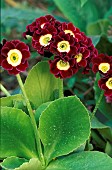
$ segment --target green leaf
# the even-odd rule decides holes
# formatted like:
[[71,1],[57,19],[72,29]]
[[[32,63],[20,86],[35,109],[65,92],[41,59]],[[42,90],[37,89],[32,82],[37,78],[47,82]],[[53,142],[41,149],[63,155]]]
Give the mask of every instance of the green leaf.
[[28,158],[37,157],[37,155],[35,147],[35,140],[32,126],[30,120],[29,116],[27,115],[22,111],[18,109],[14,108],[7,107],[3,107],[1,110],[1,116],[0,114],[1,120],[1,145],[0,154],[0,158],[4,158],[10,156],[14,156]]
[[88,152],[74,153],[76,154],[69,155],[63,158],[61,158],[51,162],[47,168],[46,170],[111,170],[112,164],[112,159],[106,154],[100,152],[92,151],[93,152],[89,151]]
[[40,162],[37,158],[33,158],[28,161],[30,162],[23,163],[19,168],[15,168],[15,170],[43,170],[42,166]]
[[42,167],[40,162],[37,158],[33,158],[29,160],[29,161],[23,158],[20,158],[12,156],[13,157],[9,157],[4,160],[1,164],[2,168],[10,170],[30,170],[28,169],[35,170],[42,170]]
[[83,145],[88,138],[90,134],[90,123],[88,113],[86,109],[80,101],[76,96],[72,96],[72,97],[63,98],[56,100],[49,105],[42,113],[40,117],[39,126],[39,131],[40,137],[44,146],[44,152],[47,163],[52,159],[59,156],[65,155],[75,150],[82,145]]
[[109,25],[109,21],[105,19],[100,19],[102,20],[99,20],[95,22],[91,23],[87,25],[87,29],[86,30],[88,35],[96,35],[107,34],[108,27]]
[[50,103],[51,102],[46,102],[48,103],[44,103],[38,107],[38,108],[35,112],[35,119],[38,127],[39,123],[39,118],[42,112],[47,108]]
[[2,168],[10,170],[17,168],[21,165],[26,162],[27,162],[29,161],[23,158],[19,158],[14,156],[10,157],[9,157],[5,159],[4,160],[1,164]]
[[64,1],[66,0],[53,0],[55,3],[65,16],[66,17],[67,17],[70,22],[71,22],[76,26],[80,28],[81,28],[82,32],[83,31],[85,30],[84,26],[85,24],[84,20],[80,14],[80,9],[81,11],[80,5],[80,1],[68,0]]
[[105,153],[106,153],[110,156],[112,157],[112,147],[111,143],[110,143],[107,141],[105,149]]
[[112,12],[112,5],[110,8],[106,13],[104,17],[105,18],[109,19],[111,25],[112,23],[112,18],[111,20]]
[[81,2],[81,7],[89,0],[80,0]]
[[[104,95],[99,106],[99,108],[98,108],[103,115],[110,120],[112,120],[112,104],[111,103],[107,103],[105,97]],[[98,72],[96,75],[96,80],[94,85],[95,95],[96,102],[97,102],[101,92],[101,90],[98,86],[98,81],[100,78],[100,76]]]
[[102,137],[102,139],[103,137],[106,142],[107,140],[111,142],[112,140],[112,131],[110,127],[108,126],[106,126],[102,123],[95,117],[94,117],[91,122],[91,128],[93,129],[97,129],[98,131]]
[[[88,0],[80,10],[81,16],[85,19],[86,25],[84,25],[85,29],[87,27],[85,26],[89,23],[94,22],[98,20],[99,18],[99,14],[97,9],[95,3],[94,3],[90,0]],[[85,16],[87,17],[84,17]]]
[[91,121],[91,128],[94,129],[103,129],[108,128],[110,127],[106,126],[102,123],[95,117],[93,117]]
[[90,37],[92,40],[92,42],[95,47],[99,42],[101,37],[102,36],[92,36]]
[[14,101],[18,101],[16,100],[22,101],[23,99],[22,95],[20,94],[16,94],[18,95],[14,95],[7,97],[0,98],[1,107],[2,105],[3,107],[6,106],[10,107],[14,107]]
[[28,113],[24,99],[22,95],[20,94],[16,94],[18,95],[13,95],[8,97],[4,97],[0,98],[0,100],[1,106],[5,107],[4,106],[10,107],[14,107],[19,109],[23,109],[21,110],[27,113]]
[[29,99],[35,109],[40,106],[40,105],[49,101],[55,100],[55,99],[59,97],[59,83],[60,79],[55,78],[50,72],[48,62],[41,62],[34,66],[33,68],[29,73],[28,77],[27,78],[24,86]]

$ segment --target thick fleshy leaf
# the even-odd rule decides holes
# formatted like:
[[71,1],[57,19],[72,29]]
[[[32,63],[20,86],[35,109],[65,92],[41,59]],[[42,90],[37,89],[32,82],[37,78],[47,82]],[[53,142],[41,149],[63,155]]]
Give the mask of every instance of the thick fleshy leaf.
[[[104,116],[110,120],[111,120],[112,123],[112,104],[111,103],[107,103],[104,95],[101,101],[98,109],[100,110],[103,115],[104,113]],[[98,86],[98,81],[100,78],[100,76],[97,72],[96,79],[94,87],[95,91],[95,95],[96,103],[98,101],[101,91],[101,90]]]
[[37,153],[35,147],[35,139],[32,126],[30,120],[29,116],[27,115],[22,111],[18,109],[9,107],[3,107],[1,110],[0,119],[1,117],[1,143],[0,154],[0,158],[4,158],[10,156],[14,156],[28,158],[37,157]]
[[92,117],[94,118],[91,120],[91,128],[94,129],[102,129],[109,128],[109,127],[100,122],[96,117]]
[[0,99],[1,106],[5,107],[3,106],[14,107],[20,109],[21,109],[25,112],[28,113],[24,99],[22,95],[20,94],[16,94],[18,95],[13,95],[8,97],[4,97],[0,98]]
[[21,100],[22,102],[23,98],[21,94],[16,94],[18,95],[13,95],[8,97],[4,97],[0,98],[1,107],[2,105],[3,107],[6,106],[10,107],[14,107],[14,101],[20,100],[19,101]]
[[9,170],[30,170],[28,169],[35,170],[42,170],[42,167],[40,161],[39,162],[38,158],[33,158],[29,160],[29,161],[23,158],[20,158],[12,156],[13,157],[9,157],[4,160],[1,164],[2,168]]
[[110,156],[112,157],[112,147],[111,143],[107,141],[105,149],[105,153],[106,153]]
[[87,151],[89,152],[74,153],[76,154],[69,155],[63,158],[61,158],[51,162],[47,168],[46,170],[111,170],[112,164],[112,158],[111,158],[105,154],[100,152],[92,151],[93,152]]
[[[52,159],[59,156],[68,154],[69,153],[81,146],[88,138],[90,134],[90,126],[89,117],[86,109],[80,101],[76,96],[72,96],[70,97],[62,98],[54,101],[43,111],[40,117],[39,125],[39,129],[40,137],[44,146],[44,152],[45,158],[47,163]],[[80,112],[79,110],[80,107]]]
[[[80,1],[72,0],[65,0],[67,1],[63,0],[53,0],[54,2],[57,6],[62,12],[66,18],[76,26],[80,28],[84,31],[85,30],[84,25],[85,21],[84,23],[84,18],[81,17],[81,13],[79,13],[79,9],[81,9],[81,5]],[[75,14],[74,12],[75,10]]]
[[[109,151],[110,148],[108,150],[108,146],[109,148],[110,146],[109,143],[110,142],[111,144],[112,138],[112,131],[110,127],[105,125],[99,121],[96,117],[94,117],[91,122],[91,128],[93,129],[97,129],[98,133],[99,131],[100,137],[101,135],[103,140],[104,138],[104,141],[108,141],[107,144],[107,145],[104,143],[104,147],[106,147],[105,150],[107,148],[107,152],[105,152],[110,154],[108,155],[111,155]],[[96,139],[96,141],[99,145],[101,148],[103,145],[103,144],[100,143],[102,142],[98,142],[97,138],[94,138],[95,141]],[[92,135],[94,132],[95,131],[92,131]]]
[[13,170],[13,169],[17,168],[21,165],[26,162],[27,162],[29,161],[23,158],[19,158],[14,156],[10,156],[12,157],[9,157],[5,159],[4,160],[1,164],[2,168],[7,169]]
[[48,102],[44,103],[38,107],[38,108],[35,112],[35,119],[38,127],[39,122],[39,118],[42,112],[47,108],[50,103],[51,102]]
[[101,36],[90,36],[90,37],[92,40],[93,45],[95,46],[99,43]]
[[50,73],[48,62],[41,62],[34,66],[33,68],[29,73],[29,74],[26,80],[25,85],[26,92],[29,98],[29,99],[33,105],[35,109],[42,104],[46,102],[54,100],[59,97],[59,83],[61,80],[54,77],[55,76]]
[[43,170],[43,169],[40,162],[37,158],[33,158],[29,160],[29,162],[24,163],[19,167],[14,169],[17,170]]
[[98,20],[96,22],[90,23],[88,24],[86,30],[88,35],[100,35],[105,33],[106,35],[107,33],[108,27],[110,23],[109,24],[109,20],[105,19],[102,19]]

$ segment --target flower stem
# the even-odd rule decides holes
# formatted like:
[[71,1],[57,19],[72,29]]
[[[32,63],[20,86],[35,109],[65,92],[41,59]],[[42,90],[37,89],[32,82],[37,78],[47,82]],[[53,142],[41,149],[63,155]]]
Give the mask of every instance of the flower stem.
[[25,99],[27,107],[31,120],[32,125],[34,132],[37,146],[38,154],[40,160],[43,166],[45,165],[44,157],[42,151],[41,144],[38,131],[34,115],[32,110],[31,105],[27,96],[23,83],[19,74],[16,75],[16,76],[21,89]]
[[64,97],[63,90],[63,79],[58,79],[59,91],[59,98],[60,98]]
[[99,98],[93,111],[91,117],[92,120],[93,118],[94,117],[97,110],[99,106],[101,101],[104,94],[104,93],[103,89],[100,94]]
[[2,90],[7,97],[12,95],[10,95],[10,94],[5,87],[1,84],[0,85],[1,92]]

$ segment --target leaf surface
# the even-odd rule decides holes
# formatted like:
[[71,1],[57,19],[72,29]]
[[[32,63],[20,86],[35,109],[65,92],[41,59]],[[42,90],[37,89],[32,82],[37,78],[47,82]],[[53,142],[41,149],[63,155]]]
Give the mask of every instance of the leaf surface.
[[18,109],[9,107],[3,107],[1,110],[0,119],[1,117],[1,145],[0,154],[0,158],[4,158],[10,156],[14,156],[28,158],[37,157],[37,155],[35,145],[35,139],[34,135],[33,130],[29,116],[27,115],[22,111]]
[[76,154],[69,155],[63,158],[61,158],[51,162],[47,168],[46,170],[97,170],[95,169],[100,170],[111,170],[112,164],[112,158],[111,158],[106,154],[100,152],[94,151],[90,152],[89,150],[88,152],[74,153]]
[[[65,155],[75,150],[83,144],[85,143],[85,142],[88,138],[90,134],[90,122],[87,110],[76,96],[71,97],[63,98],[54,101],[43,111],[40,117],[39,125],[39,129],[40,137],[44,146],[44,151],[45,157],[48,163],[51,159],[52,159],[59,156]],[[79,110],[80,107],[80,112]]]
[[33,67],[34,68],[30,71],[28,76],[25,82],[25,85],[24,85],[27,95],[29,99],[33,105],[34,109],[35,109],[41,105],[42,104],[46,102],[54,100],[59,97],[59,81],[62,81],[59,79],[54,77],[54,75],[50,73],[49,66],[48,62],[41,62],[39,63]]

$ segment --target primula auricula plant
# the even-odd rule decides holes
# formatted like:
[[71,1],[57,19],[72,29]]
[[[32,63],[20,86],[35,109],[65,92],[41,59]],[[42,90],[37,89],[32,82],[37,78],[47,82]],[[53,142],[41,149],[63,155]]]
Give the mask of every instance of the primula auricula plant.
[[[8,96],[1,99],[1,144],[0,157],[2,160],[1,165],[3,169],[30,170],[40,170],[44,169],[49,170],[91,170],[110,170],[112,166],[112,159],[105,154],[97,151],[90,151],[92,146],[90,143],[91,135],[91,128],[93,128],[93,124],[91,124],[95,117],[96,110],[97,110],[104,94],[105,94],[107,102],[112,102],[112,56],[108,56],[105,54],[98,54],[97,50],[92,43],[91,39],[89,38],[71,23],[62,23],[58,21],[52,16],[46,14],[46,16],[38,18],[32,23],[26,27],[26,31],[22,35],[27,39],[30,35],[32,38],[32,47],[41,55],[48,58],[48,61],[42,61],[36,64],[29,73],[24,84],[21,79],[19,73],[25,71],[28,66],[28,60],[30,56],[29,47],[24,43],[18,40],[7,41],[3,40],[1,47],[1,66],[11,74],[16,76],[21,89],[20,94],[14,95],[11,96],[7,90],[1,84],[1,90]],[[100,72],[101,78],[98,83],[98,84],[102,91],[97,102],[92,114],[90,113],[82,103],[77,96],[64,97],[63,92],[63,78],[69,78],[78,72],[80,69],[80,74],[86,74],[91,70],[95,73]]]

